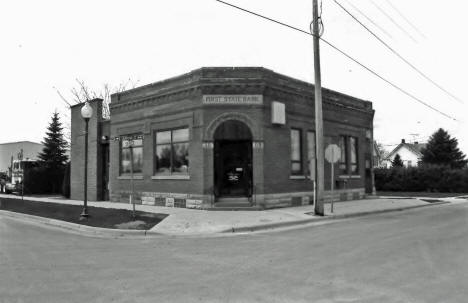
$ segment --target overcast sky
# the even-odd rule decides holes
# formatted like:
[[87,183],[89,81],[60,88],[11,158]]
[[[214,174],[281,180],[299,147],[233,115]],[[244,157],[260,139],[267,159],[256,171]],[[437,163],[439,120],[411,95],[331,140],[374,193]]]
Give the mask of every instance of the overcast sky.
[[[77,87],[76,78],[85,81],[92,89],[100,90],[104,82],[114,86],[131,81],[143,85],[188,72],[203,66],[261,66],[298,79],[313,82],[313,64],[312,39],[307,36],[226,6],[214,0],[130,1],[63,1],[6,1],[1,4],[0,32],[0,78],[2,97],[0,112],[2,124],[0,143],[24,140],[40,142],[55,109],[60,113],[64,121],[69,119],[68,109],[55,90],[71,100],[70,88]],[[322,17],[325,29],[323,37],[389,80],[433,107],[458,120],[454,121],[408,97],[324,44],[321,45],[322,82],[323,86],[373,102],[376,113],[374,122],[375,138],[390,150],[402,139],[423,142],[439,127],[447,129],[451,135],[457,138],[464,153],[468,153],[468,96],[466,72],[468,68],[468,45],[466,35],[468,20],[465,15],[468,7],[465,1],[405,0],[352,0],[338,1],[401,55],[445,89],[461,99],[463,103],[455,100],[423,78],[389,51],[331,0],[323,0]],[[312,0],[279,1],[255,0],[232,0],[231,3],[253,10],[308,31],[312,13]]]

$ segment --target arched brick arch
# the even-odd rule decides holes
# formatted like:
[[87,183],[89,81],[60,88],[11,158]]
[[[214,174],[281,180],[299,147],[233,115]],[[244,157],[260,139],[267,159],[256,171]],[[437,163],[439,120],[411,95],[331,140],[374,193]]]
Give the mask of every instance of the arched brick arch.
[[263,137],[262,132],[258,124],[253,121],[248,115],[242,113],[236,112],[231,112],[227,113],[224,113],[218,116],[209,123],[205,130],[204,135],[204,141],[213,141],[214,134],[219,125],[226,121],[231,120],[236,120],[242,122],[248,126],[252,134],[254,140],[262,140]]

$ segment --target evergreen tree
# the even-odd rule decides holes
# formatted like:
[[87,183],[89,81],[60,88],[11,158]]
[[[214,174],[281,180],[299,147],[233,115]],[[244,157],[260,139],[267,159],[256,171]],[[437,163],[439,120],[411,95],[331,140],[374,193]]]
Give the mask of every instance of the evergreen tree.
[[61,184],[66,164],[68,160],[68,156],[66,154],[66,150],[68,146],[63,134],[63,128],[57,112],[52,115],[52,120],[47,129],[46,135],[42,143],[44,147],[42,151],[38,156],[40,162],[47,172],[47,177],[50,181],[50,186],[49,191],[56,192],[61,188]]
[[394,158],[392,162],[392,167],[403,167],[404,165],[403,160],[402,162],[401,156],[397,153]]
[[444,166],[448,166],[452,168],[461,168],[465,167],[468,161],[465,159],[465,155],[459,150],[458,145],[458,140],[455,138],[451,138],[447,131],[441,128],[438,129],[430,138],[426,146],[422,151],[422,163],[427,164],[440,165]]

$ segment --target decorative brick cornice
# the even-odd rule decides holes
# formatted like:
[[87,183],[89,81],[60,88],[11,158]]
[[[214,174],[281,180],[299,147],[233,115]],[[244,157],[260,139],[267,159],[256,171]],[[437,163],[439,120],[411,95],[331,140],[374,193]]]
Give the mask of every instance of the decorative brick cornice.
[[[276,73],[267,69],[255,67],[246,67],[244,68],[202,68],[183,75],[158,82],[117,94],[112,95],[111,113],[118,113],[124,111],[129,111],[156,104],[163,104],[189,98],[195,98],[205,94],[262,94],[296,102],[314,102],[314,86],[309,83]],[[370,102],[358,99],[338,92],[323,88],[323,103],[327,106],[339,107],[366,112],[372,112],[372,106]]]

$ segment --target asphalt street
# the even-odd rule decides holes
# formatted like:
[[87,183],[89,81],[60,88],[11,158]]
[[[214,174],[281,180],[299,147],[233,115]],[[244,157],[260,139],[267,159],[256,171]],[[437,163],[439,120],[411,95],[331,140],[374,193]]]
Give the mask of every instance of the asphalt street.
[[336,221],[327,224],[273,232],[221,237],[165,237],[146,239],[110,239],[92,238],[18,221],[0,216],[0,302],[320,302],[466,302],[468,297],[468,203],[455,205],[444,205]]

